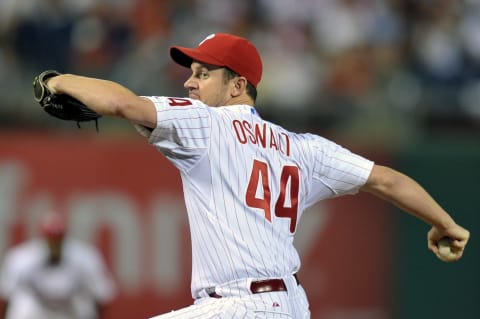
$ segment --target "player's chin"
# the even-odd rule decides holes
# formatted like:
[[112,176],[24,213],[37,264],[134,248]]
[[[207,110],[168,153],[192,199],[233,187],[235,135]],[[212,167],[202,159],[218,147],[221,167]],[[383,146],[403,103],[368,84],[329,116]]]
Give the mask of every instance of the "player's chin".
[[196,100],[200,100],[200,96],[196,94],[193,93],[189,93],[189,98]]

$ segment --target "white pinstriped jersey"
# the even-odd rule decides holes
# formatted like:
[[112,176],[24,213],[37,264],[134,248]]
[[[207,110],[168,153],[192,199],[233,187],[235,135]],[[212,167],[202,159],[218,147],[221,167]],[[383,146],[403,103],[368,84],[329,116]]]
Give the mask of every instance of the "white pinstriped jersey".
[[142,127],[136,126],[143,135],[180,170],[186,206],[188,212],[192,243],[192,296],[196,298],[200,289],[247,278],[275,278],[290,275],[298,271],[300,266],[300,259],[293,245],[293,237],[303,211],[320,200],[348,193],[355,193],[366,181],[373,166],[373,162],[355,154],[330,141],[316,135],[292,133],[279,126],[261,119],[253,107],[246,105],[218,107],[209,107],[197,100],[167,97],[148,97],[155,105],[157,112],[157,126],[151,133]]

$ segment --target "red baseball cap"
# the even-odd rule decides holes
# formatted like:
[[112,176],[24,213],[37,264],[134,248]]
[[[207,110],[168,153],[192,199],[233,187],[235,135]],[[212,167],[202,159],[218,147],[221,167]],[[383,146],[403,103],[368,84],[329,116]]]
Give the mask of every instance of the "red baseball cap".
[[170,53],[171,57],[176,63],[189,68],[194,60],[199,62],[213,65],[221,67],[226,67],[238,74],[244,77],[256,88],[262,76],[262,62],[259,53],[253,44],[244,38],[226,33],[216,33],[208,36],[195,48],[189,48],[177,46],[170,47]]
[[50,240],[54,240],[58,241],[63,239],[67,231],[67,226],[65,218],[57,212],[52,211],[45,214],[42,218],[40,222],[40,231],[43,237]]

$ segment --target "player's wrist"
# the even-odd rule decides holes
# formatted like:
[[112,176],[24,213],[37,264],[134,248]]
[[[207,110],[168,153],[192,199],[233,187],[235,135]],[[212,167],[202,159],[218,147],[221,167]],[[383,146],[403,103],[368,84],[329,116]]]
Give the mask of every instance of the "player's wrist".
[[454,220],[453,220],[449,214],[445,212],[444,216],[443,216],[436,221],[433,226],[437,228],[439,230],[443,232],[449,229],[452,229],[458,227],[458,226]]
[[49,90],[54,94],[58,94],[60,90],[59,89],[59,78],[63,76],[64,75],[60,75],[49,78],[45,83]]

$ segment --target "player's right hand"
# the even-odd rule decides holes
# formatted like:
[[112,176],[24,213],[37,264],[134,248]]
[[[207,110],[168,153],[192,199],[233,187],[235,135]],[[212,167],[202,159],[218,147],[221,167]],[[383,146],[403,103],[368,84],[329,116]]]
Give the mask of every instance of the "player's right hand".
[[430,230],[428,233],[428,248],[438,257],[443,260],[439,252],[438,241],[441,239],[446,237],[451,239],[451,247],[457,256],[456,260],[459,260],[463,255],[463,253],[470,237],[470,232],[464,228],[456,224],[446,229],[440,229],[434,226]]

